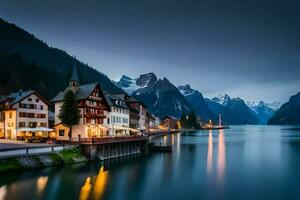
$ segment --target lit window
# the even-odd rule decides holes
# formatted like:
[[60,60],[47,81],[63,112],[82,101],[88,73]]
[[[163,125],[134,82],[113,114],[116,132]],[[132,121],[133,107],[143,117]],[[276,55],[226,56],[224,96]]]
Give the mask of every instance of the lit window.
[[59,136],[64,136],[65,134],[65,130],[61,129],[59,131]]

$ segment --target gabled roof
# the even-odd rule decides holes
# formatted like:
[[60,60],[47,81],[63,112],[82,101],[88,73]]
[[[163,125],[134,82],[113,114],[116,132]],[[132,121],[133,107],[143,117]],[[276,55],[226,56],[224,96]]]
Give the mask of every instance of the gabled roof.
[[[91,84],[80,85],[78,89],[78,90],[75,95],[76,95],[76,99],[79,100],[87,99],[89,96],[93,91],[97,85],[100,85],[97,83],[89,83]],[[50,102],[56,102],[63,101],[64,97],[64,95],[67,91],[71,89],[72,88],[68,87],[63,91],[59,92]]]
[[[120,96],[109,94],[108,92],[104,92],[104,95],[107,101],[110,106],[121,107],[119,108],[129,109],[126,105],[124,99]],[[124,103],[125,104],[120,104],[116,103],[119,101],[123,101]]]
[[169,115],[166,116],[162,119],[165,120],[167,118],[171,119],[175,121],[179,120],[174,117]]
[[46,100],[40,95],[35,91],[33,90],[29,90],[25,91],[22,91],[10,93],[9,95],[1,96],[1,101],[8,101],[10,105],[14,105],[14,104],[18,103],[29,96],[33,94],[39,97],[42,101],[48,105],[49,105],[48,101]]

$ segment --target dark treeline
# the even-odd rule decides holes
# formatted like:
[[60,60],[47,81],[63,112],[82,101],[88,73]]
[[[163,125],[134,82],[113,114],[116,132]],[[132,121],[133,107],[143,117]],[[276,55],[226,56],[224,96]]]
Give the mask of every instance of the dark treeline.
[[48,99],[53,97],[58,91],[63,89],[66,87],[75,61],[76,61],[81,85],[82,84],[94,82],[99,82],[104,90],[114,93],[118,93],[123,92],[120,88],[116,87],[107,76],[86,64],[80,62],[65,52],[59,49],[50,47],[45,43],[24,30],[12,24],[6,22],[0,18],[0,36],[1,64],[0,89],[1,94],[18,89],[35,89]]
[[0,94],[7,94],[11,92],[15,92],[19,90],[27,90],[29,89],[36,90],[43,96],[48,99],[53,98],[60,89],[65,87],[67,83],[67,80],[60,79],[59,75],[54,70],[50,69],[44,68],[34,63],[30,64],[24,61],[20,54],[13,54],[9,55],[6,53],[0,50]]
[[187,115],[184,113],[183,112],[180,118],[180,123],[182,128],[191,129],[198,129],[200,128],[200,124],[198,123],[196,114],[192,111],[191,113]]

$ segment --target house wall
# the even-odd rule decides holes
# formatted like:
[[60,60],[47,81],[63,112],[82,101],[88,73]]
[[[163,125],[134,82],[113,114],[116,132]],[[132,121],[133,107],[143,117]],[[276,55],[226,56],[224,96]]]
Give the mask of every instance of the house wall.
[[[26,123],[24,124],[26,125],[22,127],[30,127],[30,123],[34,123],[38,124],[35,126],[39,127],[44,126],[42,127],[47,127],[49,126],[48,121],[48,105],[44,102],[37,96],[33,94],[29,96],[13,106],[13,108],[17,110],[17,125],[16,123],[17,128],[23,128],[21,127],[20,126],[20,122]],[[20,103],[25,104],[32,104],[36,106],[36,108],[22,108],[20,107]],[[34,117],[22,117],[21,118],[20,113],[33,113],[34,115]],[[38,115],[44,115],[44,118],[39,118]],[[30,98],[33,101],[29,101]],[[35,101],[38,99],[38,102]]]
[[147,129],[146,116],[146,108],[142,105],[140,105],[139,111],[140,109],[139,118],[139,129],[141,130],[145,130]]
[[16,125],[17,121],[16,114],[17,113],[16,110],[7,110],[9,111],[4,111],[5,119],[4,125],[5,129],[5,138],[12,139],[16,139]]
[[[80,112],[80,120],[78,125],[72,127],[72,141],[78,141],[80,135],[81,138],[99,137],[104,135],[108,135],[108,129],[103,126],[105,122],[105,118],[106,118],[108,114],[107,110],[110,110],[103,101],[104,97],[102,96],[98,96],[100,88],[96,87],[89,97],[85,99],[78,102],[78,108]],[[63,102],[55,102],[55,129],[57,140],[69,140],[68,132],[69,134],[69,129],[61,124],[61,120],[58,117]],[[59,131],[64,131],[64,135],[59,135]]]
[[[123,126],[128,128],[129,126],[129,111],[128,109],[112,106],[111,107],[111,112],[108,112],[107,118],[105,120],[105,124],[109,129],[109,135],[115,135],[119,133],[120,131],[114,127],[116,124],[118,127]],[[125,129],[119,134],[129,134],[129,131]]]

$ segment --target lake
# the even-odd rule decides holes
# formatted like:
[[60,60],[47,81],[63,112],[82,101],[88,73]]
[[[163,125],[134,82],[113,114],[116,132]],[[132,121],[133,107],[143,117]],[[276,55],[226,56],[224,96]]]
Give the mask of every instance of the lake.
[[173,153],[156,153],[146,156],[135,156],[108,161],[103,163],[99,162],[33,170],[21,173],[11,173],[0,176],[0,199],[28,200],[43,199],[106,199],[110,200],[123,199],[136,200],[140,199],[151,200],[170,199],[174,200],[185,199],[234,199],[238,200],[245,199],[300,199],[300,130],[283,130],[289,127],[275,126],[231,126],[231,129],[181,133],[163,137],[154,141],[158,144],[173,145]]

